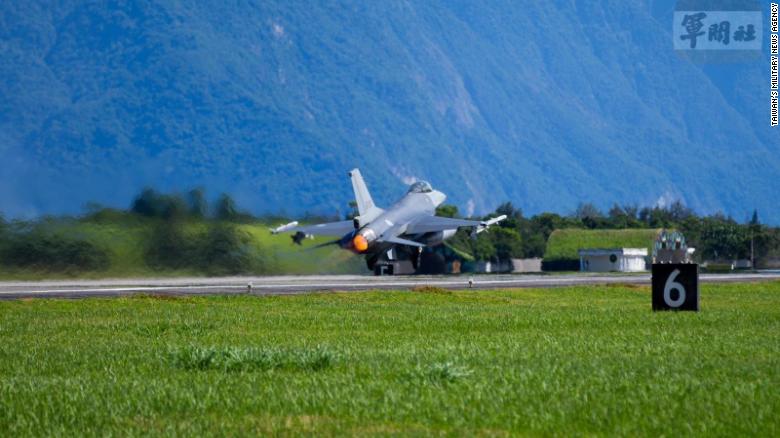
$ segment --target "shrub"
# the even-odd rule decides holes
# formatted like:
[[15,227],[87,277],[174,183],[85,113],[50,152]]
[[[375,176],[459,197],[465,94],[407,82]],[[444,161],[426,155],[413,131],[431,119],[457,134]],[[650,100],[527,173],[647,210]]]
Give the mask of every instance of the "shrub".
[[106,268],[111,264],[107,251],[87,241],[62,235],[31,230],[26,232],[17,232],[9,237],[0,257],[3,263],[9,266],[29,268],[37,268],[54,271],[75,270],[101,270]]
[[207,272],[214,275],[236,274],[250,272],[252,263],[252,252],[249,236],[229,224],[217,224],[210,227],[204,239],[199,243],[200,261],[202,268]]
[[184,233],[180,224],[176,222],[170,222],[166,221],[157,225],[151,233],[145,255],[147,265],[155,269],[178,269],[190,266],[194,266],[197,262],[197,244],[196,239],[189,238]]

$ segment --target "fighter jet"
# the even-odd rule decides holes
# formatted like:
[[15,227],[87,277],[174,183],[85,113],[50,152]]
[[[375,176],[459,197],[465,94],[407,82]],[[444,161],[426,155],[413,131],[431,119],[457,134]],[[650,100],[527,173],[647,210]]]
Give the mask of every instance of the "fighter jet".
[[405,196],[387,209],[376,207],[358,168],[349,172],[359,215],[352,220],[301,226],[294,222],[272,229],[271,233],[293,232],[292,240],[299,245],[307,237],[317,235],[338,237],[338,239],[318,246],[337,245],[342,248],[365,256],[368,269],[378,274],[386,271],[378,269],[399,260],[407,259],[412,262],[414,269],[418,269],[422,248],[439,245],[454,235],[461,228],[472,228],[472,236],[486,230],[491,226],[505,219],[505,215],[486,221],[478,221],[448,218],[435,216],[436,208],[445,201],[446,195],[439,191],[434,190],[428,182],[420,181],[411,184]]

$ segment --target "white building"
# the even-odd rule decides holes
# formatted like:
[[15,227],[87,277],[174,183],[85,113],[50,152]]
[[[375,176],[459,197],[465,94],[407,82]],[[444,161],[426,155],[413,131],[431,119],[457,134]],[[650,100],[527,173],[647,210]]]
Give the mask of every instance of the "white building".
[[583,272],[640,272],[646,270],[646,261],[649,251],[645,248],[615,248],[613,249],[583,249],[579,250],[580,262],[580,270]]

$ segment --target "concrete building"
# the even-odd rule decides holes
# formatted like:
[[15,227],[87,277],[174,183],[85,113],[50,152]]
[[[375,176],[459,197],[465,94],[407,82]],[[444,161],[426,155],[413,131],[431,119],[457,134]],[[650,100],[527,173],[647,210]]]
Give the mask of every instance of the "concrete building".
[[512,259],[512,272],[517,273],[529,273],[542,272],[542,258],[529,258],[527,259]]
[[[542,272],[541,266],[542,262],[542,258],[532,258],[530,259],[519,259],[503,260],[499,262],[481,261],[473,264],[473,271],[477,273],[525,273]],[[455,266],[453,263],[452,268],[452,272],[454,273]]]
[[612,249],[583,249],[579,250],[580,262],[580,271],[585,272],[639,272],[646,271],[646,261],[649,251],[645,248],[614,248]]

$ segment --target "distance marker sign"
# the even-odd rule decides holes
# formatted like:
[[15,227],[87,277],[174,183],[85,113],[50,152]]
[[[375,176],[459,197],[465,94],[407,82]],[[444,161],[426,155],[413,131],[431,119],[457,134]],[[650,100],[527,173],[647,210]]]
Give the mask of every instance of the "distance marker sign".
[[697,264],[652,264],[652,310],[674,310],[699,311],[699,286],[698,281],[699,269]]

